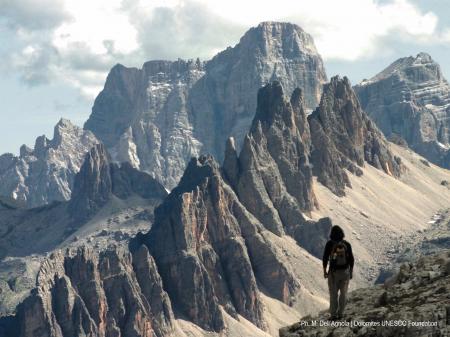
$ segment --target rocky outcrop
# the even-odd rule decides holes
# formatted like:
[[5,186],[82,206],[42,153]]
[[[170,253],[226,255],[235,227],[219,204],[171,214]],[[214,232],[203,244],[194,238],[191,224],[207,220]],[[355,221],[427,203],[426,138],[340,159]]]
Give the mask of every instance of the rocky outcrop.
[[[224,145],[228,137],[234,137],[239,150],[251,125],[256,109],[256,99],[258,90],[268,82],[279,81],[288,96],[297,88],[301,88],[304,95],[306,109],[311,110],[317,106],[321,93],[322,85],[327,80],[321,58],[316,49],[312,37],[296,25],[288,23],[270,22],[264,22],[256,27],[250,29],[233,48],[228,48],[206,63],[206,73],[193,88],[190,98],[194,120],[194,131],[203,145],[202,152],[211,153],[219,160],[223,159]],[[206,128],[204,121],[210,121]]]
[[322,85],[326,80],[324,68],[310,35],[297,26],[287,23],[265,22],[247,32],[235,47],[226,49],[207,62],[193,61],[152,61],[145,63],[142,69],[130,68],[118,65],[111,70],[103,90],[96,99],[91,115],[84,127],[92,131],[106,146],[117,162],[129,161],[133,166],[149,173],[160,181],[169,189],[175,187],[191,157],[204,153],[211,153],[220,161],[223,157],[225,140],[230,136],[234,137],[239,148],[251,124],[256,108],[256,94],[260,87],[270,81],[278,80],[289,94],[298,86],[303,90],[307,109],[314,109],[319,99]]
[[[450,290],[450,253],[447,251],[438,255],[422,257],[415,263],[408,263],[402,266],[399,273],[382,285],[357,290],[352,292],[342,321],[335,322],[334,327],[329,320],[329,326],[320,326],[318,320],[327,320],[323,315],[316,318],[304,317],[301,322],[280,330],[280,337],[296,337],[355,336],[363,336],[386,337],[403,336],[407,337],[444,336],[450,335],[450,303],[448,297]],[[313,320],[317,320],[317,326],[305,326]]]
[[128,161],[134,167],[150,173],[169,188],[174,187],[185,168],[186,162],[192,157],[198,155],[201,145],[193,134],[191,117],[188,112],[187,99],[191,88],[204,74],[204,65],[200,62],[178,60],[173,62],[169,61],[150,61],[145,63],[142,69],[128,68],[117,64],[109,73],[104,88],[95,101],[91,115],[85,124],[85,128],[93,131],[109,150],[114,161],[121,162]]
[[234,188],[244,206],[269,230],[278,235],[288,234],[295,236],[295,232],[305,221],[301,211],[311,211],[317,203],[312,188],[312,171],[309,162],[309,130],[306,126],[306,116],[301,91],[295,90],[290,101],[284,96],[280,82],[274,82],[259,90],[257,110],[250,131],[246,137],[239,158],[236,154],[232,138],[228,142],[223,168],[225,176]]
[[358,175],[362,174],[361,168],[365,162],[395,177],[399,177],[402,169],[400,159],[393,156],[389,149],[388,143],[382,134],[362,109],[358,100],[347,78],[333,77],[330,82],[324,85],[323,93],[319,107],[308,117],[312,142],[311,159],[313,166],[313,173],[318,177],[318,181],[340,196],[344,195],[345,187],[350,185],[346,170]]
[[223,168],[219,166],[212,156],[203,156],[191,160],[179,184],[155,211],[155,224],[143,240],[154,257],[166,289],[176,310],[203,329],[219,331],[224,329],[224,316],[219,308],[223,308],[232,316],[241,315],[262,329],[266,329],[259,285],[271,296],[289,304],[301,287],[289,265],[284,264],[282,257],[271,242],[270,235],[290,235],[318,256],[317,250],[321,250],[332,222],[326,218],[318,222],[306,221],[301,211],[310,211],[316,203],[312,188],[312,174],[308,159],[309,130],[306,126],[306,115],[301,91],[295,90],[290,101],[285,97],[280,83],[275,82],[260,89],[258,96],[258,108],[250,130],[238,157],[233,137],[228,140]]
[[[123,209],[128,207],[128,199],[143,204],[151,211],[168,195],[163,186],[150,176],[133,168],[128,164],[120,166],[110,163],[105,147],[101,144],[96,144],[88,153],[80,171],[75,178],[73,194],[71,201],[55,203],[31,209],[24,209],[10,204],[6,207],[0,207],[0,259],[9,256],[24,256],[51,251],[66,240],[69,236],[87,224],[105,207],[103,219],[97,226],[107,227],[106,218],[111,211],[116,215]],[[107,207],[116,201],[112,209]]]
[[0,195],[9,197],[29,207],[41,206],[56,201],[70,200],[74,178],[81,166],[85,155],[93,145],[98,142],[92,132],[79,128],[67,120],[61,119],[55,127],[53,139],[49,140],[45,136],[41,136],[36,139],[34,149],[30,149],[25,144],[21,147],[19,157],[8,153],[0,156]]
[[221,331],[224,327],[224,319],[221,306],[232,316],[241,315],[262,329],[266,328],[258,284],[263,285],[270,295],[287,303],[300,285],[295,279],[290,268],[281,261],[272,247],[263,226],[241,203],[231,187],[224,182],[218,165],[211,156],[204,156],[191,160],[179,184],[155,212],[155,222],[145,241],[154,257],[165,286],[174,306],[191,321],[208,330]]
[[81,168],[75,179],[73,194],[68,206],[69,213],[73,219],[78,222],[85,222],[101,208],[114,196],[124,200],[134,194],[146,199],[155,199],[162,200],[167,194],[165,188],[153,178],[147,174],[132,167],[128,162],[121,165],[111,163],[109,156],[103,144],[98,144],[89,151]]
[[419,53],[416,57],[411,56],[399,59],[381,72],[369,80],[365,80],[354,88],[357,93],[363,109],[368,112],[370,116],[387,137],[402,137],[412,149],[426,158],[431,162],[446,168],[450,168],[450,86],[444,77],[438,64],[427,53]]
[[72,198],[68,206],[69,210],[73,217],[84,220],[88,218],[106,204],[112,195],[112,184],[110,172],[110,162],[105,148],[101,143],[92,148],[86,156],[85,160],[79,172],[76,176]]
[[17,337],[39,337],[50,336],[55,337],[78,336],[103,336],[107,337],[120,336],[128,337],[135,336],[151,337],[156,336],[170,336],[173,331],[173,315],[169,299],[164,290],[153,259],[143,245],[138,251],[131,253],[115,247],[99,253],[87,248],[83,248],[65,253],[57,252],[52,254],[42,267],[37,277],[37,287],[29,298],[19,306],[17,317]]

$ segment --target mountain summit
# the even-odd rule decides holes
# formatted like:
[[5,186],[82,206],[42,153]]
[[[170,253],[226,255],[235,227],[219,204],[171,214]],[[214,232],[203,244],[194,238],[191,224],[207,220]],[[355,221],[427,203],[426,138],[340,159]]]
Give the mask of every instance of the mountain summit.
[[149,61],[140,69],[115,66],[109,74],[103,90],[95,100],[91,115],[84,127],[92,131],[106,145],[114,160],[121,162],[128,161],[135,167],[150,173],[170,189],[176,185],[191,157],[210,152],[219,162],[223,157],[225,141],[228,137],[233,136],[239,149],[252,121],[256,108],[256,96],[258,89],[268,82],[278,80],[289,96],[295,88],[300,87],[304,93],[306,109],[313,109],[319,101],[322,85],[326,80],[322,59],[317,52],[312,37],[293,23],[264,22],[246,33],[236,46],[227,48],[208,61]]
[[450,86],[444,77],[438,64],[427,53],[419,53],[416,57],[411,56],[399,59],[371,79],[364,81],[354,88],[357,93],[363,109],[368,112],[371,117],[387,137],[402,137],[411,148],[432,162],[443,167],[450,168]]

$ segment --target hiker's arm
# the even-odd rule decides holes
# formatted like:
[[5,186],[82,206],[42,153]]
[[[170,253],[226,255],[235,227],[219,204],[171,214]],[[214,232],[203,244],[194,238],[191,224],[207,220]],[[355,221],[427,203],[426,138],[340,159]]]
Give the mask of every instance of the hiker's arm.
[[327,243],[324,250],[323,259],[323,267],[324,277],[327,277],[327,266],[329,261],[329,257],[331,252],[331,246],[328,241]]
[[349,242],[348,246],[349,250],[348,248],[348,254],[350,270],[350,274],[352,277],[353,272],[354,262],[354,258],[351,245]]

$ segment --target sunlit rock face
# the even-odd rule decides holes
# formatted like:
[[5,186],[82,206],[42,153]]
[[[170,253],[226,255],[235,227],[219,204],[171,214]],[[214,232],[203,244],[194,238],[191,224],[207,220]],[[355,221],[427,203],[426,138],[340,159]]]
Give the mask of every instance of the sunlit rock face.
[[130,68],[118,65],[111,70],[103,90],[96,99],[90,118],[84,128],[91,130],[106,145],[115,161],[128,161],[135,167],[150,173],[170,189],[175,187],[191,157],[204,153],[210,153],[221,162],[223,157],[225,140],[230,136],[234,137],[239,149],[255,115],[257,91],[268,82],[275,80],[279,81],[289,96],[297,86],[303,90],[306,109],[313,110],[320,99],[322,85],[326,80],[323,64],[311,36],[295,25],[287,23],[265,22],[247,32],[236,46],[227,48],[207,62],[193,61],[152,61],[145,63],[142,69]]
[[443,76],[439,65],[427,53],[420,53],[415,57],[411,56],[399,59],[374,77],[355,86],[362,108],[366,111],[388,138],[396,138],[400,137],[407,142],[408,146],[432,162],[446,168],[450,168],[450,87],[447,81]]
[[28,207],[38,207],[56,201],[70,200],[74,178],[83,163],[84,157],[91,147],[95,145],[98,141],[92,132],[73,125],[69,120],[61,119],[55,127],[53,139],[47,139],[44,135],[37,138],[33,149],[23,145],[20,150],[20,155],[16,156],[7,153],[0,156],[0,195],[12,198]]
[[82,248],[64,253],[58,252],[51,255],[43,265],[37,277],[37,289],[18,307],[18,324],[14,329],[19,337],[39,337],[50,336],[55,337],[78,336],[132,336],[155,337],[171,336],[173,328],[173,314],[168,296],[164,290],[153,259],[142,245],[136,252],[132,253],[120,248],[112,248],[100,253],[88,248]]
[[326,186],[337,195],[344,195],[345,187],[350,185],[346,170],[357,175],[362,175],[361,167],[367,163],[395,177],[399,177],[402,170],[400,158],[394,157],[384,136],[374,123],[362,109],[355,93],[346,77],[342,79],[337,76],[332,78],[330,82],[325,85],[319,106],[308,118],[310,129],[312,147],[311,152],[311,161],[313,165],[313,173],[317,176],[319,181]]

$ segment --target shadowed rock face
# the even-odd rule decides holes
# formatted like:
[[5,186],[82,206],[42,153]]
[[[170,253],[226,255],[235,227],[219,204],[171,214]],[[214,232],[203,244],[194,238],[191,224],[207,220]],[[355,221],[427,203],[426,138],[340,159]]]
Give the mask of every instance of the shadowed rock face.
[[333,77],[330,82],[324,86],[323,93],[319,107],[308,117],[312,143],[311,160],[313,164],[313,172],[321,183],[338,195],[344,195],[345,186],[351,186],[345,169],[357,175],[363,174],[360,168],[366,162],[390,175],[397,177],[401,174],[400,159],[393,156],[389,149],[388,143],[382,134],[362,109],[356,96],[347,78]]
[[145,337],[169,335],[172,331],[173,315],[169,299],[163,288],[153,260],[145,247],[141,246],[133,255],[119,248],[112,248],[99,254],[89,249],[80,249],[75,252],[55,253],[47,260],[39,273],[35,292],[18,308],[18,337],[32,337],[51,336],[55,337],[78,336],[141,336]]
[[132,167],[129,163],[125,163],[120,166],[110,163],[109,155],[102,144],[98,144],[89,151],[81,168],[75,179],[73,194],[68,206],[69,213],[75,221],[80,222],[86,221],[110,200],[114,196],[125,199],[133,194],[137,194],[143,198],[163,199],[167,194],[163,186],[150,176]]
[[267,85],[259,91],[257,111],[249,133],[245,138],[243,147],[238,158],[233,147],[233,140],[229,140],[223,167],[225,175],[235,188],[240,200],[247,209],[254,214],[265,227],[277,235],[287,233],[292,234],[297,226],[305,221],[301,211],[308,211],[312,210],[316,202],[312,187],[312,173],[308,158],[308,151],[309,131],[305,124],[306,120],[301,92],[296,90],[292,96],[292,104],[283,94],[283,90],[280,83],[275,82]]
[[[125,204],[134,200],[129,197],[136,197],[146,203],[152,208],[159,204],[168,194],[162,185],[146,173],[138,171],[127,163],[120,166],[110,163],[105,149],[102,144],[97,144],[87,154],[80,171],[75,178],[74,190],[70,201],[55,203],[32,209],[24,209],[16,202],[12,202],[4,198],[0,198],[0,258],[11,256],[28,256],[32,254],[42,254],[53,250],[66,240],[70,235],[88,223],[106,205],[105,211],[109,212],[107,204],[115,203],[115,199],[121,199],[119,203],[123,200]],[[118,206],[114,212],[118,211],[124,206]]]
[[114,160],[120,162],[128,161],[135,167],[148,172],[170,189],[176,186],[190,158],[201,153],[212,153],[220,162],[223,157],[225,140],[233,135],[239,148],[254,118],[257,91],[267,82],[278,80],[289,94],[299,86],[305,93],[305,106],[312,110],[319,101],[322,85],[326,80],[324,68],[311,36],[295,25],[287,23],[265,22],[247,32],[235,47],[226,49],[207,62],[193,61],[151,61],[144,64],[142,69],[130,68],[118,65],[111,70],[103,90],[96,99],[91,115],[85,125],[86,129],[93,131],[111,152]]
[[104,146],[100,144],[91,149],[87,155],[79,173],[76,175],[72,198],[69,204],[69,211],[73,216],[84,220],[88,218],[104,205],[112,197],[112,187],[111,176],[109,170],[110,168],[108,154]]
[[443,76],[439,65],[427,53],[419,53],[416,57],[411,56],[399,59],[374,77],[355,86],[355,90],[364,109],[388,138],[395,137],[402,137],[411,148],[432,162],[446,168],[450,168],[450,87],[447,81]]
[[38,207],[56,201],[65,201],[70,199],[73,186],[73,181],[81,166],[85,155],[98,141],[92,132],[80,128],[72,124],[69,120],[62,119],[55,125],[53,139],[48,139],[43,135],[36,139],[34,149],[28,148],[25,144],[21,147],[19,157],[9,153],[0,156],[0,195],[13,199],[27,207]]
[[290,296],[299,286],[290,269],[281,262],[266,236],[264,228],[253,215],[245,209],[230,186],[225,183],[221,175],[219,167],[211,156],[203,156],[190,162],[179,184],[155,213],[155,223],[146,238],[149,249],[154,257],[165,286],[175,308],[192,321],[205,329],[218,331],[224,329],[224,319],[219,307],[223,306],[226,311],[233,316],[240,314],[264,330],[266,325],[262,315],[263,309],[258,287],[258,282],[264,286],[272,296],[288,303]]

